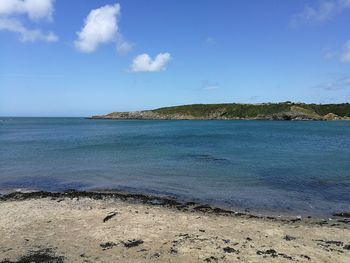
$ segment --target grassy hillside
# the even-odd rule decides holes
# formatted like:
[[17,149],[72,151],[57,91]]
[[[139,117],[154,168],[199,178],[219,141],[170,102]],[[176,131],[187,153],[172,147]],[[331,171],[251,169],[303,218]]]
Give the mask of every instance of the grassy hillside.
[[163,115],[171,115],[175,114],[188,115],[196,117],[207,117],[216,113],[223,117],[230,118],[255,118],[261,116],[272,116],[276,114],[288,113],[302,113],[306,116],[315,117],[313,118],[322,117],[330,112],[341,117],[350,116],[350,104],[314,104],[292,103],[287,102],[285,103],[275,103],[253,104],[197,104],[160,108],[151,111]]
[[310,104],[286,102],[282,103],[245,104],[231,103],[233,104],[199,104],[176,106],[136,112],[115,112],[105,115],[91,117],[98,119],[256,119],[279,120],[336,120],[343,119],[350,120],[350,104]]

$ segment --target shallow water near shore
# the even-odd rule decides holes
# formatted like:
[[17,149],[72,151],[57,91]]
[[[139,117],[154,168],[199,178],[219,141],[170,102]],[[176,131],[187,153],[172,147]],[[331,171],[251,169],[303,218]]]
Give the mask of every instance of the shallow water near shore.
[[327,122],[234,121],[125,121],[91,120],[80,118],[0,118],[0,189],[30,188],[51,191],[59,191],[71,188],[82,190],[99,189],[123,189],[137,192],[175,196],[181,199],[197,201],[237,209],[248,209],[253,212],[296,215],[329,216],[334,212],[350,210],[350,122],[341,121]]

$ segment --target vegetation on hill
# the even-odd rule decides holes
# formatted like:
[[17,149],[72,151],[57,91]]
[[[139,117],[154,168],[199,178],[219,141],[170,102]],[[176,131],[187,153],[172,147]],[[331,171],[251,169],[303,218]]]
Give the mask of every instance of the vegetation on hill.
[[234,103],[230,104],[199,104],[176,106],[136,112],[115,112],[101,116],[95,116],[92,118],[119,119],[261,119],[284,120],[327,120],[350,119],[350,104],[346,103],[340,104],[308,104],[300,103],[284,102],[282,103],[243,104]]

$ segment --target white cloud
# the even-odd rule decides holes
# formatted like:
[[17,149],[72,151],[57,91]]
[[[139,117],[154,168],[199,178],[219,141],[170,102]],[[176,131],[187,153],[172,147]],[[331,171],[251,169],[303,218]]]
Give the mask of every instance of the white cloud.
[[341,61],[345,63],[350,63],[350,40],[345,44],[344,49],[344,50],[341,56]]
[[19,37],[22,42],[30,42],[39,41],[54,42],[58,41],[58,37],[52,32],[44,33],[39,29],[30,29],[25,26],[18,16],[23,15],[27,15],[30,20],[37,22],[42,19],[49,21],[52,21],[52,16],[54,9],[54,0],[0,0],[0,31],[6,31],[15,33],[19,34]]
[[20,35],[20,40],[24,42],[33,42],[39,40],[49,42],[54,42],[58,41],[58,38],[54,33],[50,32],[46,34],[41,32],[42,31],[38,29],[30,30],[32,29],[27,29],[21,22],[15,19],[12,19],[0,18],[0,31],[8,31],[12,32],[17,33]]
[[92,52],[96,50],[100,44],[109,42],[113,41],[116,37],[118,29],[117,18],[120,14],[120,7],[119,3],[114,5],[107,5],[97,9],[92,10],[89,14],[85,20],[85,24],[81,31],[77,33],[78,35],[78,39],[75,43],[75,45],[80,51],[88,53]]
[[46,19],[51,20],[54,8],[54,0],[0,0],[0,16],[4,16],[21,15],[26,14],[31,20],[35,20]]
[[144,53],[135,57],[132,64],[131,69],[134,72],[153,72],[162,71],[166,69],[166,64],[170,61],[171,57],[172,56],[168,53],[161,53],[156,56],[154,60],[152,60],[150,56],[148,54]]
[[111,42],[115,42],[117,47],[117,53],[124,54],[130,51],[133,45],[129,43],[123,38],[119,32],[118,22],[120,15],[120,6],[118,3],[113,5],[107,5],[90,11],[89,15],[86,17],[84,25],[80,32],[77,33],[79,39],[75,41],[75,45],[78,50],[82,52],[89,53],[95,52],[99,45]]
[[319,24],[326,21],[332,19],[336,15],[340,13],[344,10],[350,7],[350,0],[322,0],[318,6],[316,7],[305,6],[304,10],[298,14],[294,15],[291,21],[291,26],[296,26],[300,24]]

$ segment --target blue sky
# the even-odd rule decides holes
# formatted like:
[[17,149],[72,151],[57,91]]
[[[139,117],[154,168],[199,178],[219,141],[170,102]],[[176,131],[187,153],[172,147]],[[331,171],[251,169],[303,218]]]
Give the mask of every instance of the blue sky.
[[178,104],[235,102],[254,103],[263,102],[296,101],[320,103],[350,102],[350,0],[313,0],[307,1],[281,0],[222,0],[218,1],[154,0],[147,1],[131,0],[124,1],[100,0],[0,0],[0,116],[86,116],[111,112],[147,109]]

